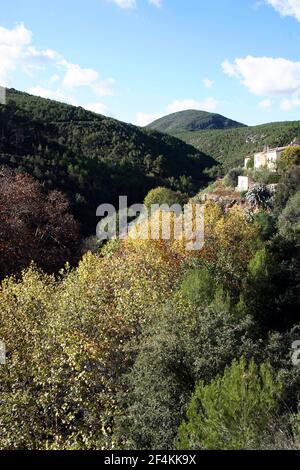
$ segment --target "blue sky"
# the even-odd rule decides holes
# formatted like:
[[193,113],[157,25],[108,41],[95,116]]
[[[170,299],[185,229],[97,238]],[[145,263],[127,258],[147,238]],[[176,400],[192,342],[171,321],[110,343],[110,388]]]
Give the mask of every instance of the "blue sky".
[[279,120],[298,120],[300,108],[300,0],[33,0],[11,0],[2,4],[0,19],[0,84],[85,107],[126,121],[143,125],[158,117],[175,111],[194,108],[217,112],[250,125]]

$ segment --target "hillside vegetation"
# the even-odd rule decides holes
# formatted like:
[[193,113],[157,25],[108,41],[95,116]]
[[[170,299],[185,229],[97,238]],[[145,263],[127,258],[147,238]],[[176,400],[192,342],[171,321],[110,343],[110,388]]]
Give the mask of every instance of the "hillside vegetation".
[[[234,168],[221,180],[192,198],[185,218],[176,207],[171,215],[162,210],[141,217],[130,226],[126,237],[78,253],[78,228],[64,195],[45,186],[65,186],[77,207],[92,208],[99,196],[113,199],[115,192],[128,190],[133,199],[160,180],[169,185],[151,189],[144,199],[145,205],[185,203],[189,196],[170,187],[192,188],[202,179],[200,168],[205,157],[172,137],[151,131],[147,134],[136,128],[75,108],[14,93],[16,101],[1,109],[2,147],[11,166],[23,167],[47,183],[42,185],[32,176],[7,168],[0,168],[0,415],[0,450],[153,450],[300,449],[300,350],[298,346],[300,331],[300,148],[295,147],[283,153],[279,159],[276,192],[268,190],[263,173],[246,195],[234,191],[240,170]],[[203,201],[204,216],[200,222],[196,203]]]
[[33,96],[12,89],[7,91],[7,106],[0,105],[0,163],[23,172],[27,172],[45,184],[48,190],[57,189],[66,193],[70,199],[72,211],[83,224],[85,232],[92,232],[96,224],[95,214],[97,206],[103,202],[116,204],[120,195],[128,195],[129,203],[141,202],[149,189],[162,185],[191,194],[199,189],[207,180],[202,170],[213,165],[214,160],[178,139],[149,130],[145,130],[72,106]]
[[243,163],[244,159],[247,155],[263,149],[264,145],[275,146],[283,146],[289,144],[295,137],[299,131],[300,121],[284,122],[272,123],[251,127],[246,127],[223,130],[210,130],[191,132],[179,132],[174,134],[187,143],[194,146],[199,150],[209,154],[224,166],[225,171]]
[[173,134],[173,135],[178,133],[187,131],[192,132],[200,130],[217,129],[223,129],[244,127],[245,125],[218,114],[194,110],[189,110],[185,111],[177,112],[161,118],[148,125],[147,127],[158,131]]

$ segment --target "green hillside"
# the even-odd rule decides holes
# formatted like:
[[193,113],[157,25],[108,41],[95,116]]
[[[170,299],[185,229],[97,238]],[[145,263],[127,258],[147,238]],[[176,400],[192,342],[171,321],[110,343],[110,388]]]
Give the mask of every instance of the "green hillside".
[[214,165],[214,160],[181,141],[168,135],[164,135],[151,130],[145,130],[79,108],[19,92],[12,89],[8,91],[7,105],[0,105],[0,163],[31,174],[51,189],[55,188],[64,191],[69,196],[74,214],[82,221],[87,232],[95,228],[95,212],[98,205],[104,202],[116,204],[120,195],[128,195],[129,203],[140,202],[151,188],[161,185],[186,192],[193,193],[206,183],[207,178],[203,173],[204,168]]
[[299,131],[300,120],[292,122],[278,122],[266,124],[258,126],[223,130],[188,132],[181,132],[176,134],[177,137],[194,146],[199,150],[209,154],[223,165],[226,170],[238,165],[242,164],[246,156],[262,149],[264,145],[277,146],[282,146],[290,143]]
[[172,134],[176,134],[180,132],[190,131],[192,132],[201,130],[216,129],[223,129],[244,127],[244,124],[231,120],[221,115],[203,111],[191,110],[187,110],[171,114],[155,121],[146,127],[159,131]]

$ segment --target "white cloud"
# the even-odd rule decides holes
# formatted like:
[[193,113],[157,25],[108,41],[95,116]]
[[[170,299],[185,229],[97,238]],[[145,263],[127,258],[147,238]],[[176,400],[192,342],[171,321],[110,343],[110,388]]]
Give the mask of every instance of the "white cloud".
[[228,60],[227,58],[222,64],[223,72],[227,75],[231,77],[237,77],[239,76],[237,70],[236,71],[236,66],[235,64],[231,64]]
[[263,110],[270,111],[272,107],[272,101],[269,99],[264,99],[266,100],[262,100],[259,104],[259,108]]
[[227,59],[222,65],[224,73],[232,77],[237,77],[248,89],[252,93],[259,96],[273,96],[290,94],[300,89],[300,62],[295,62],[282,58],[260,57],[247,56],[246,58],[239,58],[235,59],[234,63],[229,63]]
[[58,74],[54,74],[50,79],[50,83],[51,82],[53,83],[58,81],[60,80],[60,76]]
[[109,79],[98,82],[94,87],[94,90],[97,95],[101,97],[108,96],[113,96],[115,95],[114,84],[115,86],[115,81],[113,78],[109,78]]
[[85,68],[80,67],[78,64],[73,64],[69,63],[64,60],[61,64],[66,66],[67,71],[63,80],[64,85],[68,87],[73,88],[85,86],[89,86],[97,81],[99,77],[98,72],[93,69]]
[[214,81],[207,78],[206,77],[203,81],[204,86],[209,89],[210,88],[214,85],[215,82]]
[[155,7],[160,8],[162,5],[162,0],[149,0],[149,4],[152,5],[157,6]]
[[130,8],[134,8],[136,5],[136,0],[107,0],[109,1],[116,4],[118,6],[125,9]]
[[[101,97],[115,95],[115,81],[112,77],[105,80],[101,80],[97,71],[92,68],[84,68],[77,64],[73,64],[56,51],[50,48],[43,50],[39,49],[32,44],[32,32],[21,23],[10,30],[0,26],[0,86],[12,86],[11,81],[14,73],[21,71],[33,78],[38,77],[40,71],[44,72],[50,71],[48,80],[44,80],[36,86],[31,87],[28,91],[33,94],[47,98],[63,101],[76,105],[80,100],[74,98],[73,94],[79,87],[86,87],[94,94]],[[56,84],[55,89],[50,89]]]
[[291,16],[295,18],[300,22],[300,0],[267,0],[267,3],[270,5],[278,12],[283,16]]
[[12,29],[7,29],[3,27],[0,27],[0,84],[3,85],[10,86],[12,73],[19,69],[31,76],[33,76],[35,71],[46,64],[53,64],[60,59],[60,55],[52,49],[40,50],[31,45],[32,37],[32,32],[30,31],[22,23],[17,25]]
[[94,102],[96,103],[90,103],[82,106],[85,108],[85,109],[93,112],[99,114],[106,115],[107,113],[108,108],[107,107],[105,104],[98,102]]
[[[108,1],[115,4],[120,7],[124,9],[131,9],[136,7],[137,5],[137,1],[135,0],[106,0]],[[162,5],[163,0],[148,0],[148,3],[158,8],[160,8]]]
[[282,110],[287,112],[290,111],[295,108],[300,107],[300,94],[294,94],[291,98],[287,98],[281,101],[281,108]]
[[16,25],[11,31],[3,27],[0,27],[0,44],[8,46],[22,46],[30,44],[32,37],[32,33],[27,29],[25,27],[23,23]]
[[162,113],[152,113],[154,114],[148,113],[149,114],[140,112],[136,114],[136,118],[134,122],[137,126],[143,127],[164,116],[163,115]]
[[4,86],[8,86],[10,82],[10,75],[18,66],[22,61],[24,52],[31,41],[32,33],[22,24],[17,25],[11,30],[1,27],[0,28],[0,85]]
[[114,89],[115,81],[112,77],[106,80],[99,80],[99,75],[97,71],[93,69],[89,68],[82,68],[77,64],[73,64],[69,63],[65,60],[61,60],[60,64],[66,67],[67,70],[63,80],[63,85],[72,89],[82,87],[88,87],[100,97],[109,96],[114,96],[115,92]]
[[219,104],[215,98],[210,97],[203,101],[197,101],[192,99],[178,100],[173,101],[167,108],[167,112],[172,113],[174,113],[180,111],[192,109],[202,110],[210,112],[214,112]]
[[42,50],[38,50],[37,48],[33,46],[29,46],[26,50],[25,52],[25,56],[30,59],[34,60],[34,59],[39,62],[46,62],[44,63],[55,61],[53,60],[57,60],[61,57],[60,56],[57,52],[51,49]]
[[35,86],[28,89],[27,90],[28,93],[34,95],[50,99],[68,103],[74,105],[78,105],[75,98],[71,96],[66,95],[63,91],[59,89],[55,90],[49,89],[39,86]]

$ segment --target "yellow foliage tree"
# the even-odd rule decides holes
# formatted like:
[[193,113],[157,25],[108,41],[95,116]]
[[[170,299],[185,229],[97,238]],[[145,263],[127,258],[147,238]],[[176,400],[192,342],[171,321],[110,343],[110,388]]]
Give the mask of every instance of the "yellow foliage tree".
[[134,350],[128,346],[138,335],[144,323],[151,322],[160,307],[172,294],[178,274],[175,264],[164,256],[163,252],[153,245],[146,250],[141,246],[127,246],[123,242],[112,256],[98,256],[88,253],[75,271],[65,273],[59,281],[38,272],[33,268],[23,273],[22,280],[9,279],[4,282],[0,291],[0,338],[5,342],[7,350],[7,364],[0,367],[0,447],[10,449],[51,449],[112,448],[111,436],[115,417],[118,412],[116,394],[121,384],[122,376],[130,367]]

